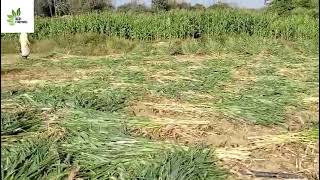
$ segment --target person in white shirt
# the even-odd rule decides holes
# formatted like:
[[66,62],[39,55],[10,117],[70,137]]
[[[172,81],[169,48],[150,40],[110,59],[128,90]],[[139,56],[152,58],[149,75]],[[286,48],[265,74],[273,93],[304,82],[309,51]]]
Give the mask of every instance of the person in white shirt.
[[21,47],[21,56],[26,59],[27,59],[28,55],[29,57],[30,51],[30,42],[29,42],[27,33],[21,33],[20,35],[20,39],[19,39]]

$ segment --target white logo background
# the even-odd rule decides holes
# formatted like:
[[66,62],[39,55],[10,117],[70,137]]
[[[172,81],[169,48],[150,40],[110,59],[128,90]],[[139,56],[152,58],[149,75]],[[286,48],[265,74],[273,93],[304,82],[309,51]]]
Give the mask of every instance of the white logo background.
[[[24,33],[22,32],[29,33],[34,33],[34,0],[1,0],[1,33]],[[7,21],[8,17],[6,16],[12,14],[12,10],[16,11],[19,7],[21,11],[21,21],[27,21],[27,23],[15,23],[15,25],[11,26]]]

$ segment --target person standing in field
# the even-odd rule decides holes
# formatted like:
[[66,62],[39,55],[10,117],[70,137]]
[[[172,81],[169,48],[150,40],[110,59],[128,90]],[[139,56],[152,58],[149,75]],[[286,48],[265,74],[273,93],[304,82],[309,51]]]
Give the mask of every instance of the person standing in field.
[[21,56],[25,59],[27,59],[28,55],[29,57],[30,51],[30,42],[29,42],[27,33],[21,33],[20,36],[20,40],[19,38],[21,49]]

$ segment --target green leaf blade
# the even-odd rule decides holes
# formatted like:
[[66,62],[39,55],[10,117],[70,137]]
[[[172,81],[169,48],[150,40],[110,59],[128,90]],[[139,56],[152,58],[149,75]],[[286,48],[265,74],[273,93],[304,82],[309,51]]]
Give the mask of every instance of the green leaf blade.
[[18,16],[22,15],[21,14],[21,12],[20,8],[18,8],[16,14]]

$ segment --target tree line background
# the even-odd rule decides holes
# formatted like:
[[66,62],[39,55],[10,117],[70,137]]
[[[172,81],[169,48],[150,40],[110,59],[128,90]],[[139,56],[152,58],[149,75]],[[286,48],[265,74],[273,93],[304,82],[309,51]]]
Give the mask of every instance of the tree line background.
[[[123,4],[116,8],[111,0],[35,0],[35,14],[38,16],[57,16],[77,14],[82,13],[94,11],[110,10],[125,11],[152,11],[159,10],[182,9],[205,9],[205,6],[201,4],[196,4],[192,6],[188,3],[182,1],[174,0],[152,0],[152,8],[146,6],[138,0],[130,0],[130,2]],[[226,4],[218,3],[219,6],[223,6]]]
[[[139,0],[133,0],[116,8],[111,0],[35,0],[35,15],[38,16],[50,17],[55,16],[71,15],[78,14],[95,11],[136,11],[147,12],[166,11],[174,9],[202,9],[225,8],[230,8],[229,5],[220,1],[208,7],[201,4],[196,4],[192,6],[190,3],[187,3],[182,0],[152,0],[151,4],[151,8],[146,6]],[[319,10],[319,0],[272,0],[270,4],[268,5],[268,9],[272,10],[280,14],[287,14],[296,9],[314,9],[315,16],[318,16]]]

